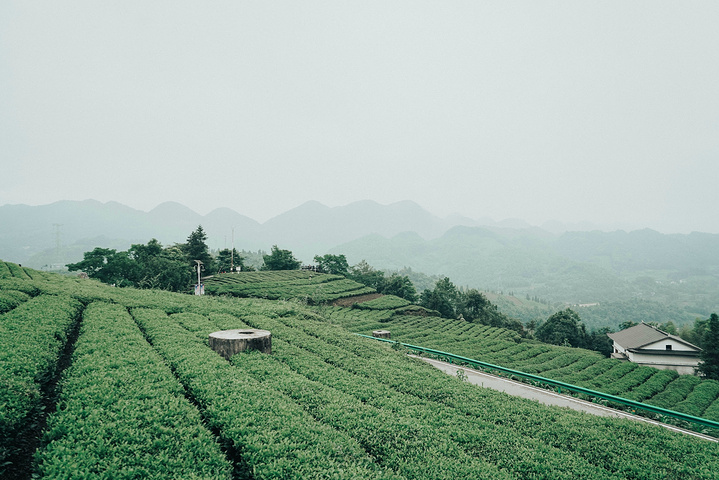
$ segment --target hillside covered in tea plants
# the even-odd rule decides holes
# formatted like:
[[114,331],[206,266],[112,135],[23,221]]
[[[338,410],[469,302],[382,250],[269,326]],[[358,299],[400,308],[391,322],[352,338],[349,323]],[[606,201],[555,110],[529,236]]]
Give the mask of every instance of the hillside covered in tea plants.
[[[592,350],[552,345],[525,338],[513,330],[448,318],[441,318],[438,314],[391,295],[380,296],[372,300],[351,303],[354,293],[365,293],[361,286],[341,276],[297,271],[278,271],[220,275],[207,280],[208,292],[240,296],[268,296],[272,298],[299,299],[316,304],[324,303],[318,310],[324,318],[353,332],[369,335],[375,330],[391,330],[392,339],[405,343],[439,350],[610,394],[719,422],[719,382],[715,380],[703,380],[693,375],[680,375],[671,370],[661,370],[605,357]],[[327,305],[343,297],[352,308]]]
[[[343,309],[356,316],[357,324],[339,318],[334,306],[309,306],[305,302],[224,296],[194,296],[161,291],[111,287],[92,280],[58,276],[0,262],[0,477],[5,478],[138,478],[268,479],[272,478],[521,479],[658,479],[675,478],[714,479],[719,468],[719,445],[647,425],[593,416],[546,406],[467,384],[382,343],[355,336],[337,322],[359,325],[365,315],[391,315],[401,302],[382,308]],[[236,328],[258,328],[272,331],[272,354],[249,352],[225,360],[207,346],[209,332]],[[518,345],[509,334],[494,331],[496,341]]]

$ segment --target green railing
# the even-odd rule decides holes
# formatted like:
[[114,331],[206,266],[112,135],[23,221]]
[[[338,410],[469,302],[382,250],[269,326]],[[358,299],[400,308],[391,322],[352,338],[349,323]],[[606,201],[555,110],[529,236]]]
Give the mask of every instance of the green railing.
[[505,374],[556,388],[559,394],[564,390],[586,395],[594,399],[599,399],[626,406],[634,411],[643,410],[660,416],[659,420],[663,422],[662,417],[670,417],[707,428],[716,430],[715,435],[719,430],[719,422],[674,411],[635,401],[547,378],[488,363],[445,352],[424,347],[407,344],[388,339],[378,338],[362,334],[355,334],[362,337],[399,345],[410,350],[446,359],[447,362],[468,365],[484,370],[499,372]]

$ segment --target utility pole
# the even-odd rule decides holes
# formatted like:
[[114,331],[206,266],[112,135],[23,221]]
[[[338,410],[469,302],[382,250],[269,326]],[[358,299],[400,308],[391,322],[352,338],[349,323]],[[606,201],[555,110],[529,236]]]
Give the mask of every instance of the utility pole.
[[234,273],[234,227],[232,227],[232,233],[231,252],[231,267],[230,272],[233,273]]
[[197,271],[197,283],[195,289],[195,295],[204,295],[204,285],[201,284],[201,272],[204,268],[203,262],[200,260],[194,260],[196,263],[195,268]]

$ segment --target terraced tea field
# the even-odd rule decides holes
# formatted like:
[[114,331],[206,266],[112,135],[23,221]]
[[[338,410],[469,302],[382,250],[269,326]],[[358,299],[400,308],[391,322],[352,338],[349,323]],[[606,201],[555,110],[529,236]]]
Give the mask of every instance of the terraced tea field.
[[[341,321],[335,307],[310,307],[303,302],[217,296],[198,297],[159,291],[113,288],[93,281],[42,273],[0,262],[0,299],[5,299],[0,321],[0,478],[137,478],[270,479],[276,478],[515,479],[658,479],[675,478],[714,479],[719,468],[719,445],[653,427],[553,408],[467,384],[382,343],[355,336],[333,322]],[[227,361],[208,347],[208,333],[232,328],[260,328],[272,331],[272,354],[242,353]],[[519,345],[509,332],[486,331],[494,344]],[[387,314],[386,310],[344,309],[357,316]]]
[[[472,323],[428,315],[428,311],[412,305],[404,299],[389,295],[353,305],[349,308],[322,306],[321,310],[323,315],[352,332],[370,335],[373,330],[390,329],[393,339],[401,342],[444,351],[536,375],[712,420],[719,421],[719,381],[700,381],[697,377],[609,359],[589,350],[555,346],[523,339],[514,331]],[[299,271],[278,271],[220,275],[208,281],[208,285],[222,284],[223,288],[209,287],[210,293],[252,297],[311,299],[310,303],[319,304],[366,293],[362,286],[338,276]],[[317,285],[333,285],[336,281],[339,288],[327,288],[327,292],[341,290],[347,285],[350,289],[332,297],[318,294]]]
[[675,371],[661,370],[606,358],[594,351],[549,345],[534,341],[523,339],[514,331],[463,321],[435,317],[409,316],[395,310],[366,311],[324,306],[323,313],[333,322],[353,332],[370,335],[373,330],[389,330],[393,340],[443,351],[602,392],[719,422],[719,381],[703,380],[691,375],[678,375]]
[[272,271],[248,272],[216,275],[205,280],[205,289],[207,293],[215,295],[228,295],[238,297],[249,297],[273,299],[302,299],[312,304],[331,302],[339,299],[376,292],[375,290],[341,276],[337,275],[320,274],[309,271],[293,270],[289,271]]

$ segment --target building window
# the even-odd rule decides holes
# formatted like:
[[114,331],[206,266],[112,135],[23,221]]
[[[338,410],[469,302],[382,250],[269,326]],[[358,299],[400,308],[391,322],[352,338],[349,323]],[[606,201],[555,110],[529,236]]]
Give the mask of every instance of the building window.
[[672,350],[672,345],[666,345],[666,350]]

